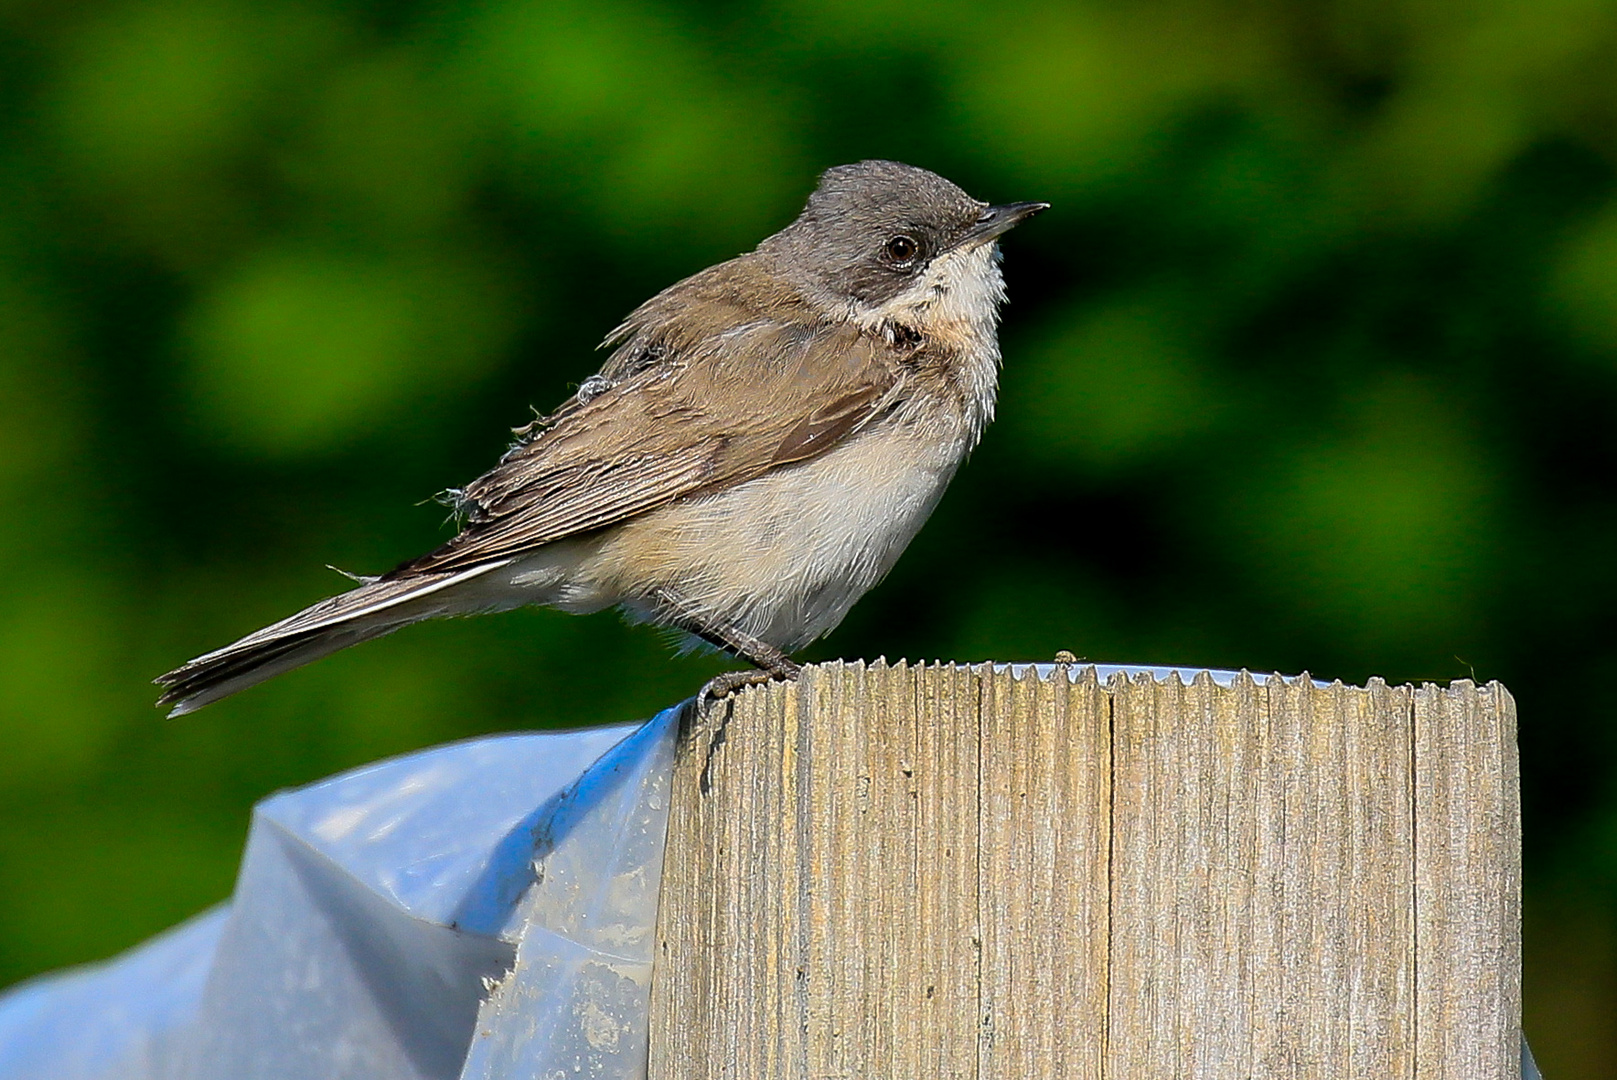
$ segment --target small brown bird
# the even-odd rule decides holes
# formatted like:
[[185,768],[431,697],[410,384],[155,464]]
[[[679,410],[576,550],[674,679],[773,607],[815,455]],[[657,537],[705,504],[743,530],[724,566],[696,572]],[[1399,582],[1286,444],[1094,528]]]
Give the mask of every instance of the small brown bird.
[[827,170],[798,218],[749,253],[695,274],[646,301],[605,339],[615,351],[557,412],[516,431],[518,440],[491,471],[450,495],[465,526],[439,548],[161,676],[161,704],[182,715],[299,665],[423,619],[543,605],[583,614],[618,605],[634,620],[679,628],[758,666],[728,686],[763,677],[793,678],[800,669],[787,655],[834,629],[858,599],[884,576],[919,529],[993,414],[999,365],[998,309],[1005,297],[995,239],[1048,204],[1028,202],[989,206],[933,172],[893,162],[868,161]]

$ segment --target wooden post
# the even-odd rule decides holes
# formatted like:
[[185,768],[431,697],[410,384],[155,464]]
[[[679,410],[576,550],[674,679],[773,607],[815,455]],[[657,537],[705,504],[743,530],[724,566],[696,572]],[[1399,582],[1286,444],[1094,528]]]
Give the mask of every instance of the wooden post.
[[1094,669],[888,664],[811,666],[797,684],[756,687],[690,727],[675,771],[652,993],[650,1080],[804,1080],[824,1078],[1138,1080],[1397,1078],[1491,1080],[1519,1077],[1520,862],[1514,701],[1499,684],[1355,688],[1290,678],[1096,679]]

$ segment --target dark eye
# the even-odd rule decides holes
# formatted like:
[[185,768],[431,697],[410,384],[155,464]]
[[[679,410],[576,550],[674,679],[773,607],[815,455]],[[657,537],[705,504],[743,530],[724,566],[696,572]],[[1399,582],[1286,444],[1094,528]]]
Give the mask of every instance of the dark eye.
[[913,260],[918,252],[919,246],[916,240],[906,235],[900,235],[892,238],[885,244],[885,252],[891,261],[898,264],[904,264]]

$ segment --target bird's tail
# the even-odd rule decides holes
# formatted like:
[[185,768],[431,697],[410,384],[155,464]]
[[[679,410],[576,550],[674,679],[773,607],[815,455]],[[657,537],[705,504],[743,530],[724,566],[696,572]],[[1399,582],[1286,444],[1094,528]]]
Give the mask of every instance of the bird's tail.
[[170,717],[186,714],[272,677],[358,643],[382,636],[421,619],[476,610],[480,605],[466,603],[454,587],[506,564],[502,560],[461,571],[365,581],[357,588],[322,601],[290,617],[255,632],[229,645],[198,657],[153,681],[164,689],[157,704],[171,706]]

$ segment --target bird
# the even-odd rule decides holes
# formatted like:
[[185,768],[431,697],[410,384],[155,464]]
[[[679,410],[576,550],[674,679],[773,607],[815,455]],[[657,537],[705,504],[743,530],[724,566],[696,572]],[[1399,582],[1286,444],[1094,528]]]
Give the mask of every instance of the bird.
[[796,219],[746,253],[680,280],[639,306],[603,340],[607,361],[554,412],[514,430],[515,440],[493,468],[464,487],[446,492],[461,528],[448,542],[377,577],[352,576],[357,585],[157,677],[170,716],[186,714],[291,669],[422,620],[543,605],[582,615],[617,606],[632,621],[672,628],[754,665],[724,677],[715,694],[766,679],[795,679],[801,668],[789,656],[832,630],[898,560],[993,417],[1001,359],[997,330],[1005,292],[998,238],[1049,204],[1019,201],[990,206],[934,172],[893,161],[869,160],[825,170]]

